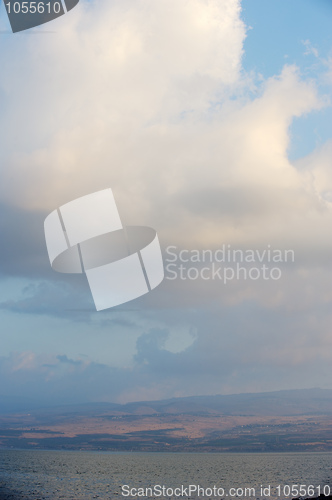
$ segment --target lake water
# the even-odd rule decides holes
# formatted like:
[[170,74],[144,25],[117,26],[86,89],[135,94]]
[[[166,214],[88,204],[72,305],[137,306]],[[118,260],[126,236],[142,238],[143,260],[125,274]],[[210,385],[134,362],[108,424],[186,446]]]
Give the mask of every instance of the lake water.
[[[329,493],[329,488],[332,484],[332,453],[229,454],[207,453],[118,453],[0,450],[0,499],[9,498],[16,500],[26,499],[77,500],[134,498],[126,496],[130,488],[135,488],[132,494],[143,493],[138,498],[148,498],[140,488],[152,488],[156,485],[162,487],[152,492],[151,498],[272,498],[291,498],[295,496],[288,489],[293,485],[307,485],[306,497],[319,495],[319,487],[325,487],[325,493]],[[193,490],[189,491],[189,485],[202,487],[199,494]],[[271,490],[261,491],[261,485],[265,488],[271,485]],[[163,486],[169,490],[160,496]],[[6,487],[7,495],[1,496]],[[307,490],[310,484],[316,488]],[[251,492],[245,488],[255,488]],[[237,492],[231,489],[241,488]]]

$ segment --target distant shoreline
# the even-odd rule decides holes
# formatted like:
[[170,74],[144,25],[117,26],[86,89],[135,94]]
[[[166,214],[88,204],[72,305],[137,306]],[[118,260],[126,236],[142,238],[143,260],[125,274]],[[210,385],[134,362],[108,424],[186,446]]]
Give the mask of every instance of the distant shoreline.
[[156,401],[144,401],[124,404],[102,403],[77,404],[30,410],[25,412],[0,414],[0,442],[2,447],[9,449],[25,449],[127,452],[208,452],[227,453],[332,452],[332,390],[309,389],[264,393],[187,397]]
[[[217,449],[207,450],[190,449],[182,450],[165,449],[157,450],[141,450],[137,449],[133,450],[100,449],[58,448],[33,448],[25,447],[27,448],[11,447],[0,447],[0,452],[4,451],[35,452],[79,453],[88,453],[97,454],[95,453],[108,454],[175,454],[203,455],[207,454],[238,455],[271,455],[275,454],[282,455],[282,454],[289,455],[304,455],[327,454],[332,454],[332,449],[322,450],[269,450],[265,451],[255,450],[250,451],[246,450],[215,450]],[[313,496],[310,500],[316,500]],[[298,499],[290,499],[294,500]]]

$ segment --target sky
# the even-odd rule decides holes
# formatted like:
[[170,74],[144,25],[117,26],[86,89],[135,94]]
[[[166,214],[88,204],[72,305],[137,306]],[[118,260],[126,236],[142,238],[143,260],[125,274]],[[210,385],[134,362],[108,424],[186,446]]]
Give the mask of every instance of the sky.
[[[332,260],[332,100],[332,3],[328,0],[140,0],[81,0],[78,6],[64,16],[33,30],[12,34],[3,4],[0,8],[0,213],[0,396],[46,405],[102,401],[123,402],[195,395],[239,393],[317,387],[332,389]],[[153,292],[115,308],[96,313],[85,275],[57,274],[49,265],[42,222],[50,212],[73,199],[111,187],[124,224],[149,226],[158,231],[167,277]],[[222,248],[253,252],[256,261],[244,264],[247,275],[236,275],[237,262],[203,262],[202,251],[209,250],[215,257]],[[249,270],[263,265],[276,269],[273,276],[248,278]],[[231,266],[236,276],[225,281],[212,266]],[[197,258],[181,263],[180,256]],[[285,259],[285,251],[290,250],[294,258]],[[186,267],[182,280],[178,266]]]

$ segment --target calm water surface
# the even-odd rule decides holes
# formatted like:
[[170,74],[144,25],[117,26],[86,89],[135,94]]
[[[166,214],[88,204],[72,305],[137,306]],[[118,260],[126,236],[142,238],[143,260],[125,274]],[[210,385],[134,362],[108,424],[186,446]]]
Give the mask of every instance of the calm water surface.
[[[191,484],[199,485],[203,488],[220,487],[225,489],[225,499],[231,488],[255,488],[255,496],[234,495],[234,498],[277,498],[276,486],[300,484],[319,486],[332,485],[332,453],[243,454],[193,453],[103,453],[81,452],[0,450],[0,493],[5,487],[11,490],[13,499],[89,500],[94,498],[105,499],[123,499],[121,487],[126,484],[132,488],[142,488],[164,485],[168,488],[187,487]],[[271,487],[271,496],[261,494],[261,485]],[[205,496],[192,493],[191,498],[211,498],[212,495]],[[284,494],[278,498],[287,498]],[[181,499],[190,496],[185,494]]]

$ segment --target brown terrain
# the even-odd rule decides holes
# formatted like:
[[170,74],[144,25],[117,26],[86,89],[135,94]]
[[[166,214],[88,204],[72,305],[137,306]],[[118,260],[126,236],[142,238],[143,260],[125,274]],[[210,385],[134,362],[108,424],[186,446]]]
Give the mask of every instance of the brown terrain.
[[315,389],[299,391],[283,391],[270,393],[182,398],[164,401],[132,403],[121,405],[98,403],[32,410],[28,412],[4,413],[0,416],[0,448],[19,448],[135,451],[332,451],[332,391]]

